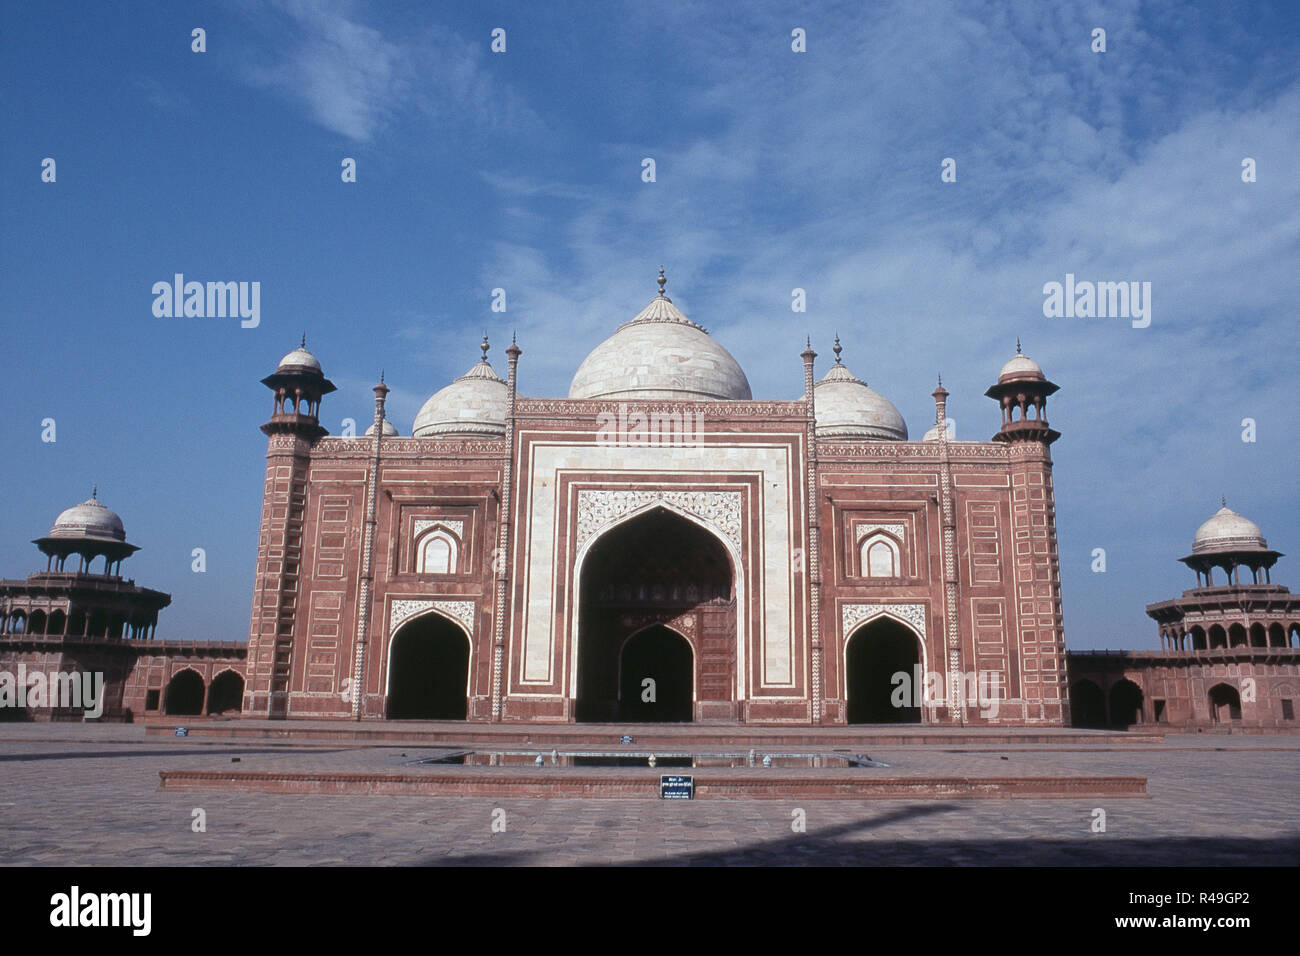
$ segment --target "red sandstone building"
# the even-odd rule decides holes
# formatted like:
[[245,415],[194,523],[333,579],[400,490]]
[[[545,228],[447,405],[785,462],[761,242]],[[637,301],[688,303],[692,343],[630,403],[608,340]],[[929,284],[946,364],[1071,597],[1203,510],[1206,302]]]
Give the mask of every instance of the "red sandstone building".
[[[126,720],[151,713],[198,714],[238,713],[243,690],[242,670],[247,648],[242,641],[162,641],[154,639],[160,610],[170,605],[171,597],[121,577],[121,562],[139,549],[128,543],[121,518],[93,497],[60,513],[47,535],[33,541],[47,558],[47,567],[20,580],[0,580],[0,670],[13,681],[16,675],[103,674],[103,719]],[[82,719],[83,709],[54,706],[51,700],[29,703],[16,699],[0,701],[0,719]]]
[[[661,272],[659,296],[584,359],[565,398],[525,398],[517,388],[521,349],[509,346],[505,379],[483,358],[426,403],[406,438],[385,419],[385,385],[376,386],[375,422],[363,438],[327,437],[319,424],[319,403],[334,388],[305,347],[287,354],[266,383],[273,399],[244,700],[245,715],[337,718],[442,717],[487,721],[687,720],[809,725],[908,719],[944,724],[1058,725],[1069,722],[1050,453],[1045,401],[1057,388],[1018,350],[987,392],[1000,408],[1001,426],[990,441],[952,441],[945,420],[945,389],[935,389],[936,426],[915,442],[895,407],[837,359],[818,382],[810,347],[790,400],[753,400],[745,375],[730,354],[665,296]],[[891,706],[891,674],[939,674],[930,697]],[[973,689],[982,674],[991,707]]]
[[[1191,554],[1179,559],[1197,574],[1197,586],[1177,598],[1147,606],[1147,614],[1157,621],[1161,650],[1070,653],[1071,693],[1076,725],[1119,728],[1142,724],[1188,728],[1296,728],[1296,703],[1300,695],[1300,597],[1271,582],[1271,568],[1282,554],[1269,548],[1258,525],[1229,509],[1224,506],[1196,531]],[[1222,584],[1214,579],[1215,568],[1224,572]],[[1243,569],[1250,572],[1250,580],[1242,582]]]
[[[1159,624],[1161,651],[1073,652],[1065,655],[1058,567],[1047,398],[1058,389],[1018,348],[986,393],[1000,407],[1001,425],[989,441],[954,441],[941,385],[933,392],[937,423],[915,442],[894,405],[850,372],[839,356],[818,382],[811,347],[802,353],[802,395],[791,400],[755,400],[735,359],[665,296],[661,271],[659,296],[584,359],[565,398],[529,398],[517,391],[521,349],[509,346],[504,380],[484,357],[424,403],[407,438],[385,417],[386,385],[377,385],[374,423],[361,438],[330,437],[319,424],[320,402],[335,389],[303,343],[263,381],[274,393],[249,643],[151,640],[167,596],[120,577],[122,560],[133,553],[120,519],[94,497],[62,513],[38,544],[48,567],[21,580],[0,580],[0,676],[13,669],[104,673],[107,718],[127,719],[165,713],[349,719],[436,718],[482,721],[704,721],[807,725],[909,721],[950,725],[1045,725],[1281,728],[1292,726],[1300,674],[1300,600],[1269,577],[1277,558],[1253,523],[1224,508],[1201,527],[1186,562],[1197,574],[1197,588],[1146,610]],[[0,718],[81,715],[9,706]],[[913,676],[910,696],[897,696],[899,672]]]

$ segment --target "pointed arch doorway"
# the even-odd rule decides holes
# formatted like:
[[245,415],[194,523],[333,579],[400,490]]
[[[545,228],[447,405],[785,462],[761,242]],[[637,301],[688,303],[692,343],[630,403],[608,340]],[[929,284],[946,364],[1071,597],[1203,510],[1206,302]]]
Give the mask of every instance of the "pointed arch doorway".
[[[845,650],[845,681],[847,701],[847,724],[922,723],[921,699],[924,692],[924,663],[920,639],[909,627],[887,616],[881,616],[861,625],[849,637]],[[906,675],[906,682],[901,683],[894,678],[899,672]],[[918,672],[921,676],[921,686],[915,686]]]
[[457,624],[432,611],[407,620],[394,632],[389,651],[387,701],[387,718],[394,719],[463,720],[467,718],[470,649],[468,635]]
[[719,538],[694,521],[665,507],[656,507],[631,517],[600,534],[583,556],[580,567],[577,624],[575,720],[582,722],[681,722],[694,720],[700,702],[734,702],[737,643],[737,612],[735,580],[731,556]]

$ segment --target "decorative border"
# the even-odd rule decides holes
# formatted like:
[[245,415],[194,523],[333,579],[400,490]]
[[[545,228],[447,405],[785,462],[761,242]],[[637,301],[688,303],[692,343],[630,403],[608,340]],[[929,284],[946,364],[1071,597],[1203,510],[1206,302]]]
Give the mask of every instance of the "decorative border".
[[866,538],[874,531],[883,530],[895,536],[900,542],[904,541],[905,524],[901,523],[872,523],[864,522],[855,525],[856,544],[860,547]]
[[725,535],[737,553],[741,553],[742,493],[737,491],[614,490],[579,489],[577,497],[578,516],[575,548],[579,550],[595,534],[620,518],[651,504],[668,504],[706,522]]
[[390,635],[409,618],[426,611],[437,610],[463,625],[468,633],[472,636],[474,631],[475,602],[462,600],[394,600],[391,605],[389,629]]
[[439,519],[417,519],[413,521],[413,536],[416,540],[428,528],[440,525],[452,532],[463,542],[464,536],[464,521],[457,519]]
[[842,621],[842,636],[845,640],[859,625],[882,615],[897,616],[916,628],[923,640],[926,638],[926,607],[921,604],[844,604],[841,609]]

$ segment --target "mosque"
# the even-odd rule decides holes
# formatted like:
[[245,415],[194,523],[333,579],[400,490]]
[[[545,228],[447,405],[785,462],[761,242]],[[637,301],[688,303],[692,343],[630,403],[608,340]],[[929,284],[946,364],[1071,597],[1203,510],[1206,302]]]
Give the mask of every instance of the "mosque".
[[[320,404],[335,388],[303,341],[263,381],[273,396],[248,643],[150,640],[166,596],[120,578],[121,561],[131,553],[120,519],[95,498],[64,512],[37,545],[48,557],[46,571],[0,583],[0,665],[106,669],[112,717],[234,713],[260,718],[453,719],[483,722],[697,722],[806,726],[909,722],[953,726],[1287,726],[1300,671],[1300,600],[1269,578],[1276,559],[1256,525],[1224,508],[1198,531],[1188,563],[1199,587],[1148,609],[1160,629],[1161,651],[1065,652],[1058,559],[1047,399],[1059,389],[1018,346],[985,394],[999,407],[999,426],[988,441],[955,441],[946,421],[946,389],[934,388],[935,423],[916,441],[895,406],[849,370],[836,338],[833,362],[819,379],[810,344],[785,399],[754,399],[743,371],[724,346],[672,304],[661,269],[657,296],[583,359],[564,398],[526,398],[516,388],[522,350],[511,342],[503,378],[488,360],[489,342],[466,373],[428,398],[405,435],[386,416],[387,385],[375,386],[374,422],[361,437],[330,437],[320,425]],[[897,673],[916,677],[900,699]]]

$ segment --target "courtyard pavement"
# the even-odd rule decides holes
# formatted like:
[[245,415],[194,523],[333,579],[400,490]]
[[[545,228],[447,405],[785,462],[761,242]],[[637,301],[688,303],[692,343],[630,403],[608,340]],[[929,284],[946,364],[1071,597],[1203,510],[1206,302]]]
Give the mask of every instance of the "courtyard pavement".
[[[1300,735],[1168,735],[1164,744],[1118,747],[1009,745],[966,752],[960,747],[907,746],[873,749],[871,757],[891,765],[887,773],[998,776],[1033,774],[1144,775],[1151,799],[881,800],[661,800],[289,795],[225,792],[158,792],[160,769],[332,770],[398,769],[437,752],[433,748],[148,738],[140,725],[0,724],[0,861],[7,865],[619,865],[1190,865],[1205,866],[1300,865]],[[1105,810],[1105,831],[1095,833],[1096,810]],[[200,810],[206,829],[194,830]]]

